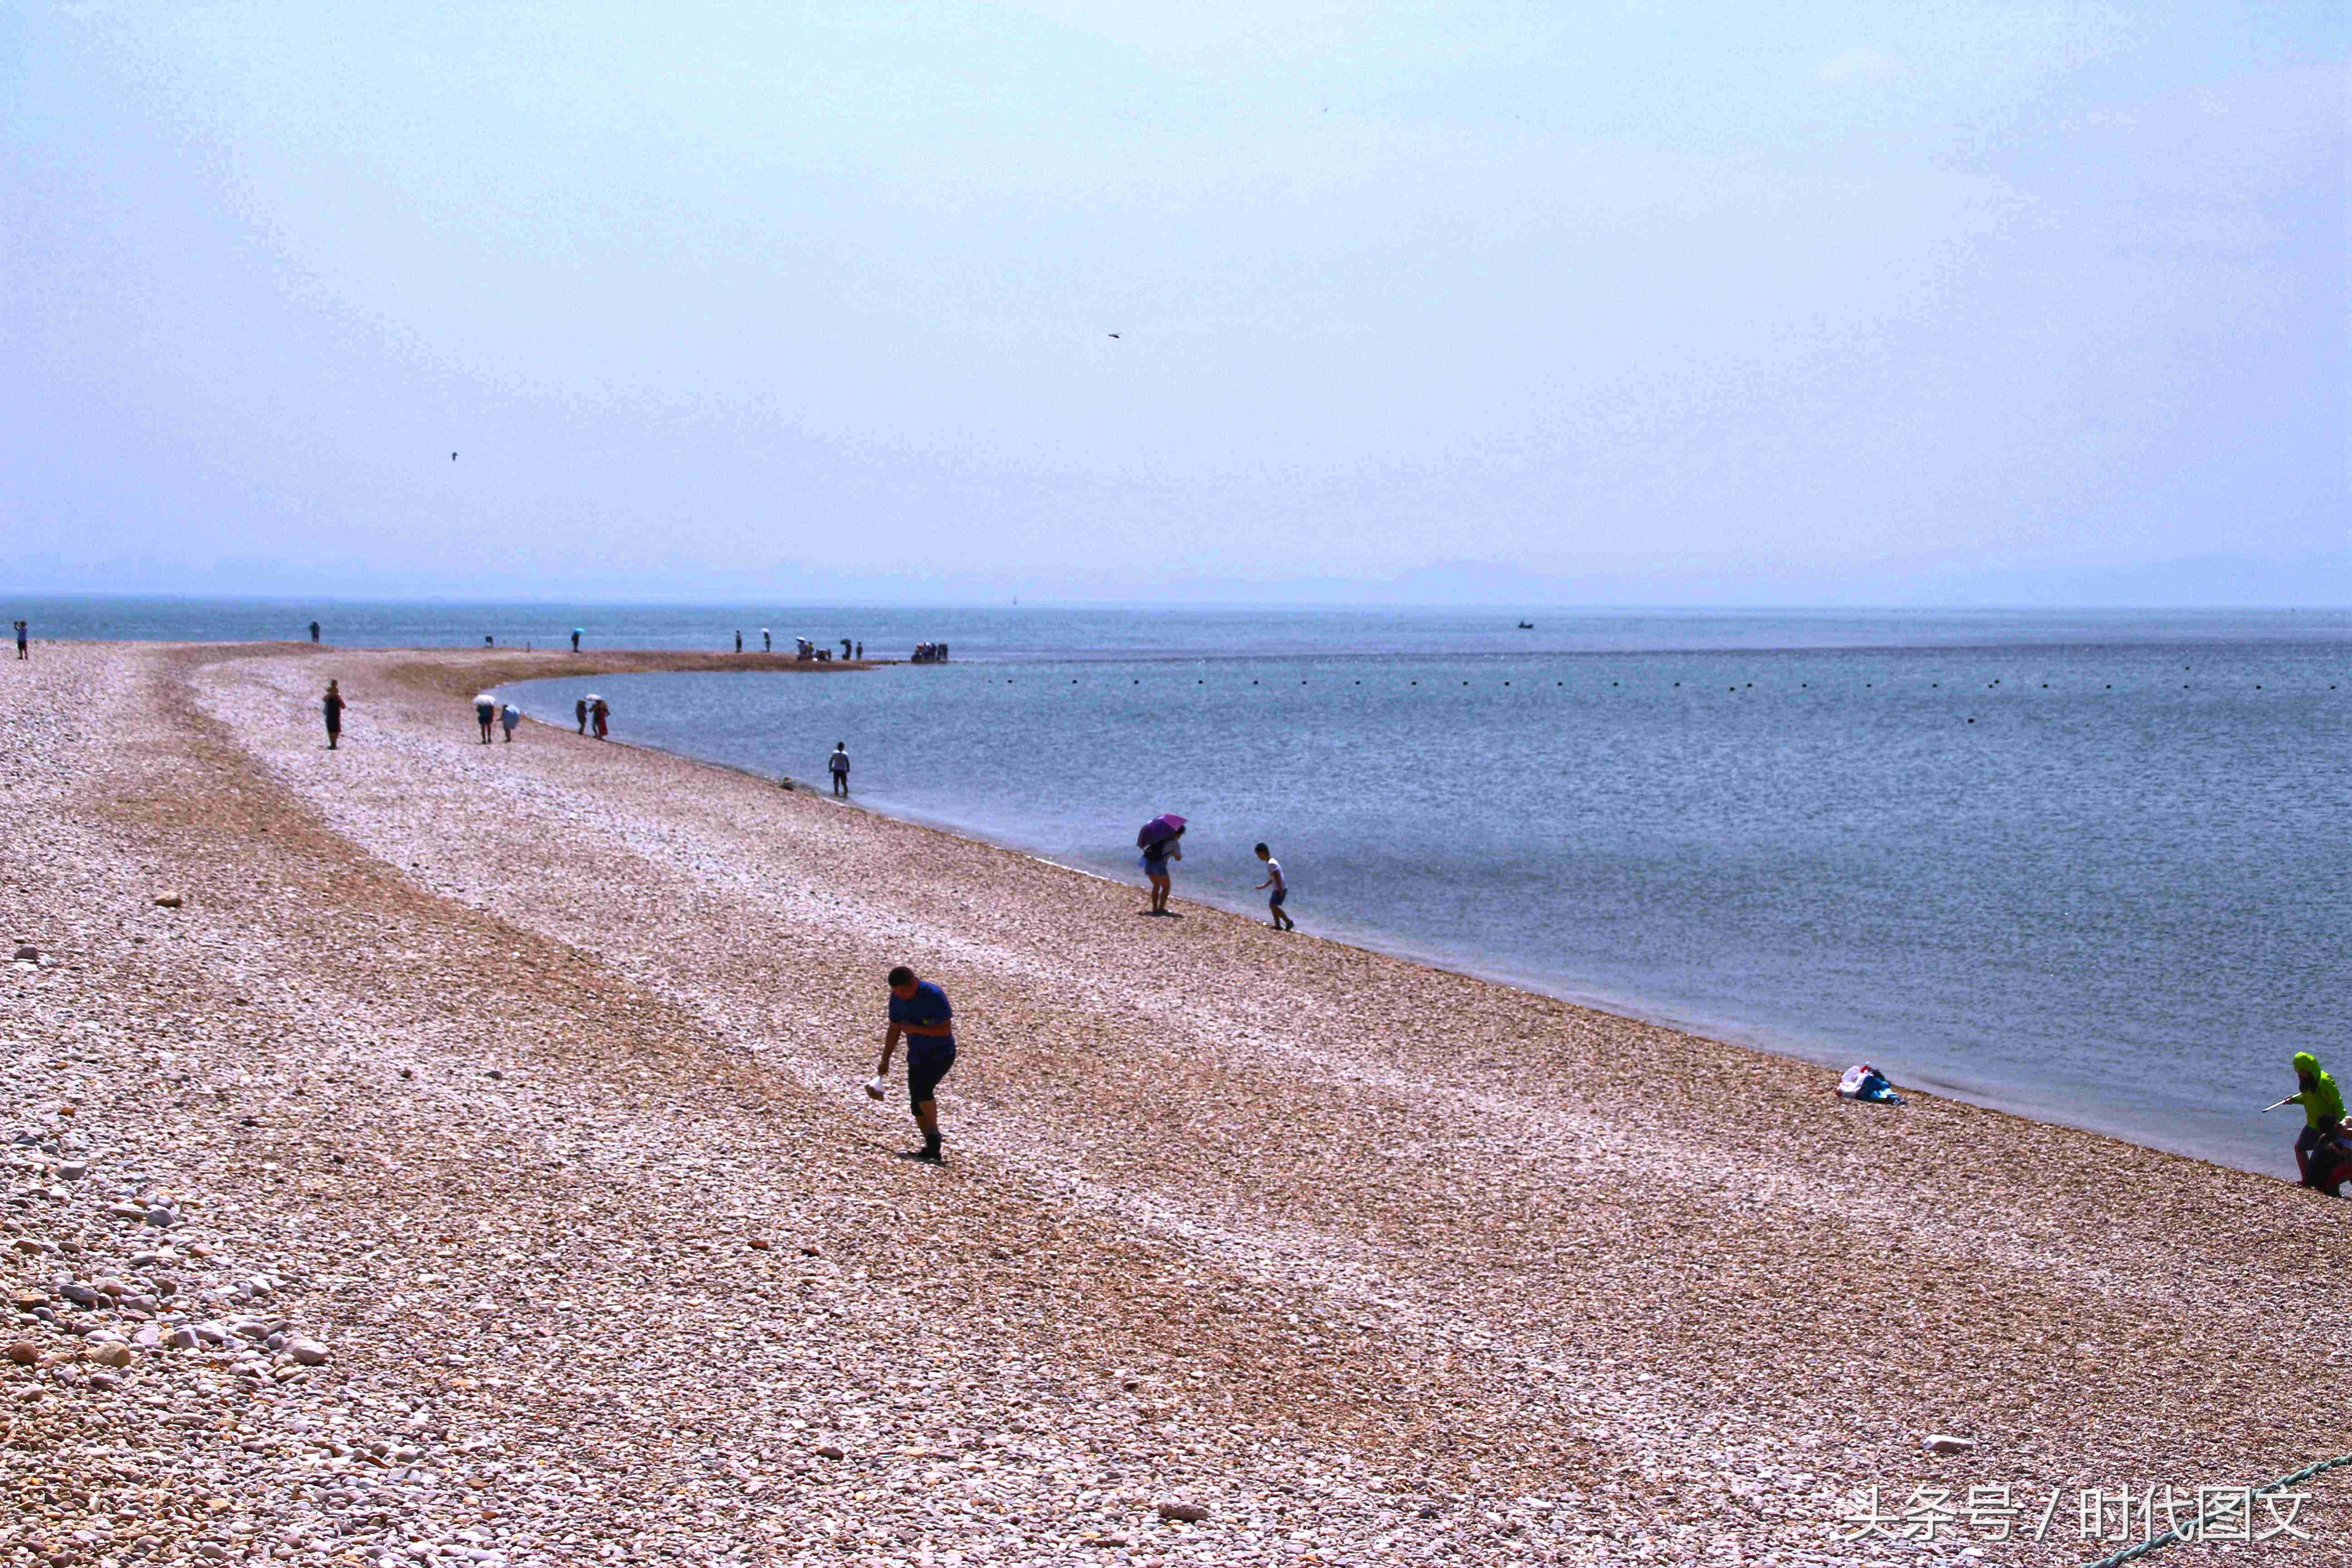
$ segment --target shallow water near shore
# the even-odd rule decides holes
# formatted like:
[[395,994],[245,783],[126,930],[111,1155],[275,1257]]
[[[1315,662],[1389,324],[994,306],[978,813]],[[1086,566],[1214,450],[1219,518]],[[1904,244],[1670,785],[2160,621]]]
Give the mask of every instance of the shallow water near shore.
[[997,657],[815,680],[791,674],[614,676],[517,686],[519,702],[559,723],[590,687],[613,701],[615,736],[745,768],[820,781],[834,740],[848,741],[860,804],[982,835],[1139,885],[1133,831],[1160,810],[1190,817],[1179,895],[1255,910],[1258,838],[1284,859],[1302,927],[1837,1064],[1868,1057],[1903,1081],[2253,1170],[2291,1173],[2292,1124],[2258,1108],[2291,1090],[2286,1057],[2346,1040],[2352,848],[2342,830],[2352,669],[2340,617],[1561,617],[1549,647],[1514,646],[1507,615],[1400,615],[1341,648],[1347,616],[1194,617],[1128,611],[1122,637],[1054,650],[982,636]]

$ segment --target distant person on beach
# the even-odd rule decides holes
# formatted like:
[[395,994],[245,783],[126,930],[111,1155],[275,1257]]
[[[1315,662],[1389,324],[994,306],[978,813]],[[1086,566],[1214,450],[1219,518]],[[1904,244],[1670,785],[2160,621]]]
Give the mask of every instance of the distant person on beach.
[[849,794],[848,780],[850,770],[850,759],[845,751],[845,742],[837,742],[835,751],[827,758],[827,767],[832,778],[834,796],[846,798]]
[[347,702],[340,692],[338,680],[331,679],[322,699],[322,708],[329,749],[338,749],[342,716]]
[[570,636],[572,651],[576,654],[580,651],[581,632],[576,629]]
[[887,1030],[869,1093],[880,1099],[881,1082],[889,1072],[892,1055],[902,1035],[907,1040],[907,1070],[910,1110],[925,1139],[921,1149],[903,1152],[899,1157],[937,1164],[944,1162],[938,1121],[935,1090],[954,1064],[956,1054],[950,1003],[939,984],[920,980],[911,969],[903,965],[889,970],[887,979],[890,995]]
[[743,651],[743,638],[741,629],[737,629],[734,634],[734,650],[738,655]]
[[315,645],[320,641],[320,623],[313,619],[309,625],[310,640]]
[[1267,845],[1262,842],[1255,846],[1255,852],[1266,868],[1268,875],[1266,880],[1258,884],[1258,890],[1272,889],[1268,901],[1270,922],[1276,930],[1286,931],[1296,929],[1294,923],[1284,909],[1286,899],[1286,884],[1280,862],[1273,857]]
[[601,741],[609,739],[608,725],[610,709],[607,701],[600,697],[593,701],[591,710],[591,719],[594,736]]
[[856,658],[859,660],[863,660],[863,645],[861,640],[856,644]]
[[481,744],[491,744],[493,726],[496,721],[499,703],[493,695],[484,692],[478,695],[475,705]]
[[2314,1054],[2304,1052],[2295,1054],[2293,1060],[2300,1090],[2283,1103],[2300,1105],[2305,1111],[2306,1125],[2294,1144],[2300,1180],[2304,1185],[2334,1189],[2336,1184],[2324,1179],[2339,1163],[2345,1140],[2344,1100],[2332,1076],[2322,1068]]
[[21,661],[28,659],[28,626],[26,620],[19,619],[13,623],[17,658]]
[[589,705],[583,697],[575,702],[575,714],[578,725],[578,732],[584,736],[587,731],[589,717]]
[[501,705],[499,718],[504,735],[504,742],[510,744],[516,729],[521,717],[520,710],[509,702]]
[[768,628],[762,628],[761,634],[763,652],[772,652],[772,634]]
[[1151,888],[1151,903],[1148,912],[1154,915],[1169,916],[1168,904],[1171,890],[1171,860],[1181,860],[1181,839],[1184,830],[1180,828],[1171,836],[1153,841],[1143,848],[1142,866]]

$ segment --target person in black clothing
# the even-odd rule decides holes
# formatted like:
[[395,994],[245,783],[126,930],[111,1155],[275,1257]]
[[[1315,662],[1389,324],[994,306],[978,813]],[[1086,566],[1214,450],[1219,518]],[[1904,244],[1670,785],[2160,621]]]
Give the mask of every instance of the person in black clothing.
[[321,624],[315,620],[309,624],[310,640],[314,644],[318,644],[320,639]]
[[322,700],[322,708],[329,749],[338,749],[342,715],[347,703],[340,691],[338,680],[331,679]]
[[890,995],[887,1029],[869,1095],[880,1100],[894,1050],[902,1036],[907,1038],[908,1089],[911,1111],[925,1139],[921,1149],[903,1152],[899,1157],[937,1164],[943,1163],[942,1140],[938,1125],[936,1089],[953,1066],[956,1054],[951,1005],[939,984],[920,980],[910,968],[901,965],[889,970],[887,979]]
[[20,661],[28,659],[28,627],[26,620],[19,619],[13,623],[17,658]]

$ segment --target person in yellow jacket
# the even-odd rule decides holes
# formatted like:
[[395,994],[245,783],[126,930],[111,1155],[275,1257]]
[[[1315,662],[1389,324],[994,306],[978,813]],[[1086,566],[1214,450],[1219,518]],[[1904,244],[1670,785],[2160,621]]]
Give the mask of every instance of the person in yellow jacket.
[[2306,1125],[2294,1144],[2302,1184],[2334,1191],[2342,1179],[2338,1172],[2343,1157],[2345,1102],[2331,1075],[2322,1068],[2314,1054],[2301,1051],[2293,1058],[2300,1091],[2281,1103],[2300,1105],[2305,1111]]

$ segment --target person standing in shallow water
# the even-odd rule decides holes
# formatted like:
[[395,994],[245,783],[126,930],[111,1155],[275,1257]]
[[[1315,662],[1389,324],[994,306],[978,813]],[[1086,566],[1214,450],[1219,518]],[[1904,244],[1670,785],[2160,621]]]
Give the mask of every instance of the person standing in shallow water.
[[956,1055],[951,1006],[940,986],[919,979],[910,968],[903,965],[889,970],[887,979],[890,995],[887,1029],[870,1092],[879,1099],[880,1082],[888,1074],[893,1052],[903,1035],[907,1041],[907,1069],[910,1110],[925,1140],[920,1149],[903,1152],[898,1157],[937,1164],[943,1163],[942,1139],[939,1128],[936,1100],[937,1087],[953,1067]]
[[309,625],[310,640],[315,645],[320,641],[320,623],[313,619]]
[[1171,914],[1168,905],[1171,890],[1170,862],[1182,858],[1180,842],[1184,829],[1180,828],[1171,836],[1155,840],[1142,851],[1142,867],[1151,886],[1151,903],[1148,914],[1166,916]]
[[329,750],[338,749],[342,716],[347,702],[340,692],[338,680],[331,679],[322,700],[322,709]]
[[850,769],[850,759],[845,751],[845,742],[837,742],[835,751],[828,757],[827,765],[832,780],[834,796],[846,798],[849,794],[848,780]]
[[1296,928],[1284,907],[1286,901],[1286,883],[1280,862],[1272,856],[1268,845],[1262,842],[1255,846],[1255,852],[1268,872],[1266,880],[1258,884],[1258,890],[1272,889],[1268,901],[1270,922],[1276,930],[1288,931]]

